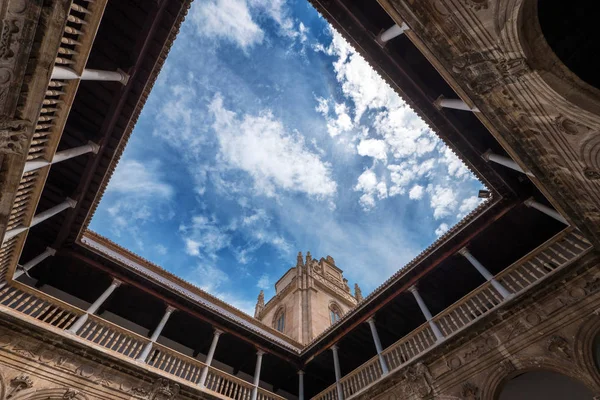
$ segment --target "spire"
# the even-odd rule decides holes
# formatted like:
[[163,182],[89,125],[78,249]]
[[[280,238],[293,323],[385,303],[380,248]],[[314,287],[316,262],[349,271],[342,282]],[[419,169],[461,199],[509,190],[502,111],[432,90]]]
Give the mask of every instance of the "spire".
[[308,251],[306,255],[306,265],[310,265],[311,261],[312,261],[312,257],[310,251]]
[[358,303],[359,302],[363,300],[363,298],[362,293],[360,288],[358,284],[356,283],[355,282],[354,288],[354,292],[355,292],[354,296]]
[[261,290],[258,296],[257,303],[255,307],[255,313],[254,317],[257,318],[259,318],[260,314],[264,308],[265,303],[264,300],[264,292],[265,291]]
[[304,266],[304,262],[303,257],[301,252],[299,252],[297,258],[297,266],[296,264],[297,268],[299,266]]

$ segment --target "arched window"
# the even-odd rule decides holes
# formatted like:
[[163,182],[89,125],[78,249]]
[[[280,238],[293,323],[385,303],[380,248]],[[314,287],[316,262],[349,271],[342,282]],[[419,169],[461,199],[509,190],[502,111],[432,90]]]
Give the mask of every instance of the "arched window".
[[273,327],[277,330],[281,332],[284,332],[285,326],[285,312],[284,308],[280,308],[275,315],[273,325]]
[[331,303],[329,307],[330,316],[330,320],[331,324],[333,324],[339,320],[341,318],[342,314],[341,310],[337,304],[333,303]]

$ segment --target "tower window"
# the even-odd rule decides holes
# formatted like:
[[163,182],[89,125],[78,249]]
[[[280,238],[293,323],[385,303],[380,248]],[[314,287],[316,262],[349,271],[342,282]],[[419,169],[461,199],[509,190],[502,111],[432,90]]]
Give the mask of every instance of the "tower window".
[[275,319],[275,323],[274,325],[275,329],[281,332],[283,332],[285,327],[285,314],[284,310],[280,310],[277,314]]
[[335,304],[330,304],[329,308],[330,314],[330,320],[331,324],[333,324],[338,321],[341,317],[342,314],[339,307]]

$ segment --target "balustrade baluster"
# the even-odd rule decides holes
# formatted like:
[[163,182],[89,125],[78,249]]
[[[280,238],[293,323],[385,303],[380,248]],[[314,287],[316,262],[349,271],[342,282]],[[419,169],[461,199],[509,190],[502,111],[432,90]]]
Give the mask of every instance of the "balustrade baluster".
[[100,325],[96,323],[95,326],[96,324],[95,330],[100,332],[98,332],[95,336],[94,335],[93,342],[103,346],[103,344],[111,333],[110,329],[108,327],[100,326]]
[[121,342],[120,346],[119,346],[114,350],[117,352],[125,355],[125,351],[126,351],[131,342],[132,338],[128,336],[126,336]]

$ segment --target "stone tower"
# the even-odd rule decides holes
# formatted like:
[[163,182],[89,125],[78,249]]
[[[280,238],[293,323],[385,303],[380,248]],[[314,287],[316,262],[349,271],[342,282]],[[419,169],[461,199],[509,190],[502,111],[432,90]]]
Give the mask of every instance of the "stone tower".
[[330,256],[315,261],[308,252],[304,260],[302,253],[298,254],[296,266],[289,269],[275,284],[276,295],[265,304],[263,291],[259,295],[255,311],[255,318],[303,344],[307,344],[356,305],[362,298],[359,286],[355,284],[355,295],[351,294],[347,281],[343,276],[343,271],[335,265],[334,259]]

